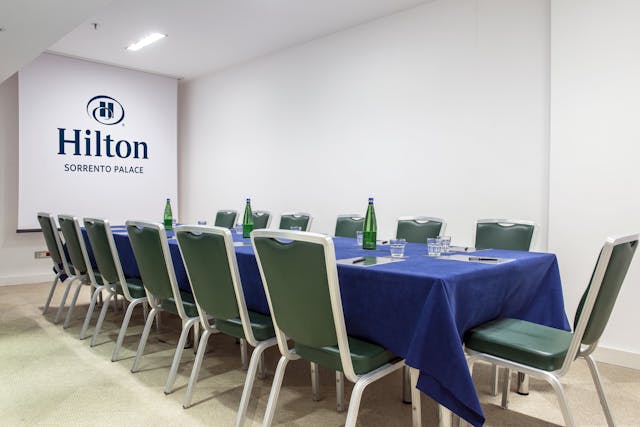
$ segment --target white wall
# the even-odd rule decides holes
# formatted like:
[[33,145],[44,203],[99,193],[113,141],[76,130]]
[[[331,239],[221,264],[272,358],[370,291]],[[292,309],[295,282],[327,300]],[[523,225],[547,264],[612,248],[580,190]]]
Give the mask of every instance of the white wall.
[[[638,184],[638,159],[640,155],[640,30],[640,3],[633,0],[618,0],[614,2],[603,0],[554,0],[552,4],[551,71],[551,137],[549,233],[549,249],[558,255],[562,276],[568,314],[573,315],[581,294],[588,282],[599,249],[607,235],[640,231],[640,199],[636,192]],[[601,342],[606,347],[636,353],[634,367],[640,368],[640,343],[636,329],[640,323],[640,312],[637,307],[640,300],[640,262],[636,259],[622,289],[608,327]]]
[[[34,250],[47,250],[41,233],[27,233],[17,234],[18,174],[18,78],[15,74],[0,84],[0,168],[2,175],[0,182],[0,284],[32,283],[53,278],[51,259],[34,260]],[[46,177],[42,177],[42,185],[46,185]]]
[[337,213],[364,212],[368,196],[375,196],[380,237],[395,234],[395,218],[402,215],[425,215],[445,217],[455,244],[471,242],[475,219],[483,217],[510,217],[532,219],[542,226],[538,248],[545,248],[548,192],[548,109],[549,29],[548,0],[447,0],[428,4],[357,27],[214,74],[180,84],[180,156],[179,189],[182,220],[212,219],[217,208],[242,208],[244,197],[252,196],[254,209],[267,209],[277,213],[287,210],[304,210],[315,214],[313,230],[332,234]]

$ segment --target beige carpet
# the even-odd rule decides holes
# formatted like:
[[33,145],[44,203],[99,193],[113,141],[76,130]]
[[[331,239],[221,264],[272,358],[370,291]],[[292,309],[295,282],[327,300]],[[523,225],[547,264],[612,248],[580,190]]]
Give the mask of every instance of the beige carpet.
[[[47,316],[42,316],[41,312],[50,284],[29,285],[0,287],[0,426],[36,425],[190,425],[232,426],[242,391],[245,374],[240,365],[239,347],[233,338],[217,335],[211,338],[194,397],[194,406],[185,411],[181,406],[194,355],[192,350],[185,350],[174,393],[165,397],[163,389],[179,333],[179,323],[170,316],[163,317],[161,331],[153,329],[138,374],[129,373],[142,325],[142,312],[135,313],[118,362],[112,363],[110,359],[123,312],[110,310],[102,332],[95,347],[89,348],[89,339],[81,341],[77,338],[88,306],[88,290],[84,289],[68,330],[52,323],[63,290],[59,288]],[[305,361],[290,362],[285,377],[274,424],[292,426],[344,426],[346,413],[336,413],[333,373],[321,368],[321,401],[313,402],[311,398],[309,367]],[[473,372],[489,426],[544,426],[564,424],[551,387],[542,382],[531,380],[531,395],[525,397],[512,393],[510,410],[499,408],[499,397],[488,396],[489,365],[478,364]],[[358,419],[361,426],[411,426],[411,406],[401,403],[401,376],[400,371],[371,385],[365,390]],[[640,371],[600,363],[606,391],[618,425],[640,426]],[[606,425],[585,362],[577,361],[564,381],[571,407],[580,426]],[[261,424],[278,355],[277,348],[266,351],[267,378],[256,382],[249,406],[247,425],[257,426]],[[436,423],[436,406],[423,395],[423,426]],[[352,385],[347,384],[347,401]]]

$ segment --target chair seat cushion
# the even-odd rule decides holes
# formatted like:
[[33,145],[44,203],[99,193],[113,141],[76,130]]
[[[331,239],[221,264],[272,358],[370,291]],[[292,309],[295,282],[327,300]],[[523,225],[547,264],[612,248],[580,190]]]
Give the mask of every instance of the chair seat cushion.
[[553,328],[521,320],[504,318],[491,321],[473,329],[466,336],[466,347],[470,349],[547,371],[555,371],[561,367],[573,336],[571,332]]
[[[183,305],[185,312],[188,317],[196,317],[199,315],[197,309],[193,296],[191,293],[181,290],[180,292]],[[162,308],[167,311],[177,315],[179,314],[176,307],[175,300],[172,296],[171,298],[163,299],[161,303]]]
[[[140,298],[147,297],[141,279],[137,278],[126,278],[126,283],[129,293],[132,298]],[[123,291],[120,282],[116,282],[116,289],[118,294],[123,295]]]
[[[349,346],[354,370],[356,374],[361,375],[374,370],[386,364],[400,359],[399,357],[380,346],[376,344],[351,337],[348,337]],[[308,360],[337,371],[343,371],[339,350],[337,345],[318,348],[306,346],[297,342],[296,341],[295,346],[296,353]]]
[[[255,338],[259,341],[263,341],[274,337],[275,333],[271,317],[263,314],[251,311],[248,311],[251,327]],[[216,319],[215,325],[218,330],[226,334],[239,338],[246,338],[242,326],[241,318],[237,317],[232,319]]]

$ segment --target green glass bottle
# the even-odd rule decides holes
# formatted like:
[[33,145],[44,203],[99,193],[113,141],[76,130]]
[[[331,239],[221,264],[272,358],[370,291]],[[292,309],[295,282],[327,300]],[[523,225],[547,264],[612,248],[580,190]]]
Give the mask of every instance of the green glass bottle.
[[243,218],[243,238],[249,238],[254,226],[254,222],[250,202],[250,198],[246,198],[246,205]]
[[377,228],[374,205],[373,204],[373,198],[368,198],[368,207],[366,212],[364,224],[363,229],[363,249],[372,250],[376,249],[376,242]]
[[172,215],[172,211],[170,201],[169,197],[168,199],[167,197],[164,212],[164,226],[165,230],[172,230],[173,220]]

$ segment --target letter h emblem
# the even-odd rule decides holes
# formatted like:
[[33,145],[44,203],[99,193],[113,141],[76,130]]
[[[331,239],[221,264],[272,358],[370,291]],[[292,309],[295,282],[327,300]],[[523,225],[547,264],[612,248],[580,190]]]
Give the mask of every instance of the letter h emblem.
[[113,103],[111,102],[105,103],[107,102],[101,101],[100,102],[99,113],[100,117],[112,118],[114,114],[114,110]]

